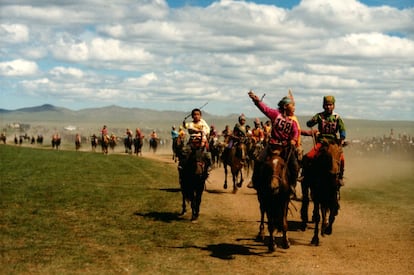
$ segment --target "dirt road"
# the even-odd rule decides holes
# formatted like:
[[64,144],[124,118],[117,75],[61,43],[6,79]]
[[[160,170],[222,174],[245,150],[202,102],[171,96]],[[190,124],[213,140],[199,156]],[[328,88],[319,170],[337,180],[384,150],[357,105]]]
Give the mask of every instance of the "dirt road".
[[[345,192],[356,192],[361,185],[370,184],[384,177],[384,173],[393,173],[397,174],[412,173],[412,163],[401,163],[397,166],[391,168],[388,161],[378,159],[369,163],[362,159],[347,159],[346,184],[341,203],[341,209],[333,227],[333,235],[321,238],[319,247],[310,246],[314,226],[308,223],[308,229],[304,232],[294,228],[295,222],[300,222],[300,201],[293,201],[291,205],[288,219],[293,228],[289,229],[288,237],[292,246],[287,250],[277,248],[276,255],[291,263],[290,269],[283,270],[270,268],[268,273],[274,272],[287,274],[414,274],[413,268],[414,260],[414,241],[413,220],[409,221],[394,217],[387,222],[384,218],[392,215],[392,209],[389,209],[389,213],[378,212],[374,209],[367,209],[364,205],[347,201]],[[207,190],[203,196],[201,218],[207,220],[219,215],[231,219],[236,223],[242,222],[252,227],[252,236],[257,233],[258,228],[259,210],[255,191],[246,187],[250,178],[246,179],[244,185],[233,195],[231,186],[228,190],[223,189],[224,175],[223,168],[217,168],[212,171],[206,185]],[[174,164],[170,154],[156,153],[158,154],[145,154],[144,157],[154,158]],[[257,264],[262,266],[266,264],[262,258],[249,257],[249,264],[253,265]],[[300,187],[297,191],[300,198]],[[217,192],[224,195],[216,196]],[[227,179],[231,182],[231,176]],[[239,240],[242,245],[243,240]]]

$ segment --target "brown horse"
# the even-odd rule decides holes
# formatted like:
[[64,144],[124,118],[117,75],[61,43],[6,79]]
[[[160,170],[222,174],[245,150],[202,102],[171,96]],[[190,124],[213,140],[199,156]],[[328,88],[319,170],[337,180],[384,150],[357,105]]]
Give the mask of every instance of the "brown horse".
[[227,189],[228,185],[227,184],[227,178],[228,170],[227,166],[229,166],[231,170],[232,175],[233,187],[233,193],[236,193],[241,186],[244,180],[243,177],[243,172],[242,170],[245,165],[246,155],[246,144],[240,142],[236,144],[231,148],[225,148],[224,153],[223,151],[222,158],[225,175],[225,179],[223,189]]
[[200,145],[201,143],[201,139],[199,140],[194,140],[194,142],[190,141],[192,146],[181,144],[177,146],[176,150],[179,161],[178,169],[179,175],[179,179],[182,195],[182,210],[181,215],[186,214],[186,203],[190,201],[192,212],[191,220],[194,221],[198,219],[199,215],[202,196],[208,174],[205,168],[205,159],[203,149]]
[[110,137],[107,135],[103,135],[100,141],[101,143],[102,150],[103,154],[108,154],[108,149],[110,141]]
[[287,150],[281,147],[269,151],[268,155],[265,161],[256,161],[252,178],[253,184],[257,192],[261,216],[258,238],[264,241],[264,216],[266,215],[268,222],[269,241],[268,245],[269,251],[275,251],[276,242],[275,244],[274,231],[276,229],[282,232],[282,236],[281,247],[285,249],[289,248],[290,246],[287,236],[288,226],[287,216],[288,212],[288,208],[290,201],[290,189],[287,177],[287,163],[282,156],[291,154]]
[[310,187],[312,200],[314,204],[313,217],[315,225],[314,230],[314,234],[310,244],[319,245],[319,224],[321,221],[321,236],[332,234],[332,227],[339,210],[338,195],[339,191],[338,178],[340,167],[340,157],[342,153],[342,147],[340,146],[338,141],[329,141],[325,140],[319,151],[319,155],[313,160],[308,173],[305,176],[304,181],[308,182]]
[[6,143],[7,138],[6,135],[4,133],[1,133],[0,137],[0,141],[2,141],[5,145]]

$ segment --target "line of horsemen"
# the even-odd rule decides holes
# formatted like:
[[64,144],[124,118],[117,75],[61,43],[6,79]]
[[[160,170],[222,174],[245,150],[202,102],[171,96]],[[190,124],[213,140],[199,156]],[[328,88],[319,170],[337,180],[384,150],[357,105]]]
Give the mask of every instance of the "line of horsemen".
[[[192,121],[188,123],[184,120],[179,133],[172,129],[173,145],[179,159],[179,166],[180,184],[185,183],[186,169],[192,161],[193,174],[199,175],[203,182],[208,178],[211,167],[216,161],[214,158],[216,146],[221,146],[221,160],[226,167],[226,162],[230,157],[230,162],[238,162],[241,167],[247,167],[253,163],[253,172],[252,179],[248,186],[257,190],[260,202],[260,194],[263,189],[263,182],[267,181],[268,185],[265,193],[277,193],[283,184],[287,185],[288,201],[296,195],[295,189],[298,178],[302,185],[302,202],[301,217],[304,224],[308,223],[308,211],[309,197],[308,188],[315,175],[316,164],[321,156],[329,154],[329,163],[324,160],[323,166],[328,167],[326,174],[333,175],[334,195],[329,219],[331,225],[339,209],[338,196],[340,187],[343,186],[344,160],[342,149],[345,144],[346,131],[344,123],[341,117],[333,111],[335,106],[335,96],[323,96],[323,111],[315,114],[306,124],[311,130],[302,130],[294,113],[295,109],[295,102],[290,89],[289,94],[281,99],[278,104],[278,108],[272,108],[266,105],[253,91],[249,91],[248,95],[256,106],[269,120],[263,124],[257,118],[254,122],[254,129],[249,129],[246,124],[246,118],[243,114],[238,117],[238,121],[232,130],[227,126],[221,134],[224,138],[224,143],[217,142],[219,135],[214,126],[210,127],[202,117],[200,108],[193,109],[191,113]],[[310,151],[304,155],[301,145],[301,135],[314,137],[314,145]],[[202,196],[195,191],[190,197],[197,200],[194,204],[197,209],[193,213],[192,219],[197,219]],[[287,207],[284,207],[285,215],[281,230],[285,233],[287,225]],[[186,142],[184,128],[188,131],[189,137]],[[331,228],[324,228],[325,233],[330,234]],[[312,243],[318,244],[317,233]],[[272,211],[269,207],[267,210],[263,209],[262,213]],[[183,200],[183,212],[185,212],[185,204]],[[312,194],[314,203],[317,198]],[[281,169],[280,163],[284,163]],[[262,197],[268,197],[264,193]],[[313,128],[316,124],[318,129]],[[188,175],[187,181],[191,180]],[[320,176],[315,177],[322,180]],[[193,182],[196,177],[192,177]],[[268,227],[272,223],[268,222]],[[266,171],[265,166],[269,167]],[[264,178],[265,173],[268,177]],[[269,219],[271,215],[267,214]]]
[[[188,149],[202,150],[204,154],[200,155],[205,163],[204,176],[207,178],[212,166],[226,159],[232,150],[241,161],[243,165],[249,165],[253,161],[263,161],[274,153],[281,153],[289,167],[289,182],[291,186],[292,195],[296,197],[295,190],[297,179],[301,181],[311,165],[311,161],[317,156],[320,149],[324,143],[334,143],[340,146],[346,145],[345,139],[346,135],[344,122],[338,114],[333,112],[335,101],[334,96],[324,96],[323,101],[324,111],[316,114],[305,124],[310,128],[318,124],[318,129],[304,130],[300,128],[299,123],[294,113],[294,98],[289,89],[289,95],[282,98],[278,105],[278,109],[272,109],[265,105],[252,91],[249,95],[260,110],[271,119],[263,123],[257,117],[254,121],[254,128],[252,129],[246,123],[246,116],[241,114],[232,131],[227,124],[220,135],[213,125],[209,126],[201,116],[201,109],[193,109],[191,113],[193,121],[189,123],[184,122],[177,133],[175,125],[172,129],[173,146],[189,145]],[[314,145],[311,151],[303,155],[301,135],[314,137]],[[340,167],[337,179],[338,186],[343,186],[344,166],[344,157],[341,151],[338,161]],[[184,129],[188,129],[189,137],[186,145],[186,135]],[[252,181],[248,184],[248,188],[255,188]],[[200,117],[194,121],[195,115]],[[224,137],[220,142],[219,136]]]

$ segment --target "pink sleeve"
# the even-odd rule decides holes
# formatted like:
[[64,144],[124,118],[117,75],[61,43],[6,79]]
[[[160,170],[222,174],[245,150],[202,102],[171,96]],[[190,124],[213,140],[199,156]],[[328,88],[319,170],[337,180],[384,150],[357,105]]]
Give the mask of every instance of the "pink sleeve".
[[275,109],[271,108],[264,103],[264,102],[261,101],[256,104],[257,106],[262,112],[264,114],[273,121],[280,113],[278,110],[279,109]]

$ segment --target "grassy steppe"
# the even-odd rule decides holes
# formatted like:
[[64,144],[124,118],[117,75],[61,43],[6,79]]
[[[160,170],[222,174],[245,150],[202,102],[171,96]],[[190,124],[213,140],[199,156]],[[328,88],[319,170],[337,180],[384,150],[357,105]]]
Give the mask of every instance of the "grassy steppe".
[[[288,251],[280,250],[272,255],[266,254],[266,247],[261,243],[254,244],[250,239],[256,233],[257,222],[240,219],[241,213],[235,213],[236,219],[225,214],[226,201],[238,199],[239,206],[249,199],[254,202],[253,211],[258,211],[254,196],[243,194],[231,195],[208,193],[202,206],[202,216],[198,224],[178,216],[181,202],[176,166],[165,162],[122,155],[69,151],[59,151],[0,145],[0,258],[1,274],[77,274],[81,273],[98,274],[204,274],[252,274],[281,272],[285,274],[316,274],[325,273],[309,265],[308,261],[319,261],[319,253],[325,252],[323,247],[313,248],[301,243],[310,241],[309,233],[293,232],[293,246]],[[363,242],[370,246],[370,242],[357,238],[365,238],[366,230],[377,228],[392,235],[392,241],[413,242],[414,192],[414,176],[412,171],[384,176],[381,172],[391,167],[376,167],[376,177],[368,176],[367,160],[363,159],[348,169],[354,175],[343,190],[341,204],[345,210],[339,215],[336,237],[345,238],[345,244],[338,239],[336,244],[340,249],[334,253],[349,253],[356,256]],[[355,259],[343,255],[334,259],[354,270],[359,267],[351,264]],[[207,213],[206,206],[223,210],[214,215]],[[376,224],[363,227],[367,221],[385,223],[380,229]],[[362,222],[354,229],[351,224],[358,221],[358,214],[363,216]],[[374,249],[367,251],[362,246],[361,257],[367,257]],[[383,241],[388,237],[377,236],[374,231],[372,238]],[[340,222],[351,214],[356,216],[349,222]],[[407,167],[412,167],[412,162],[399,169],[394,171],[407,171]],[[360,258],[359,266],[366,264],[365,258]],[[328,263],[324,267],[329,271],[332,265]],[[239,245],[246,240],[250,245]],[[327,238],[323,246],[329,246]],[[402,271],[407,271],[405,262]],[[247,203],[243,208],[247,211]],[[370,270],[368,265],[364,270]]]

